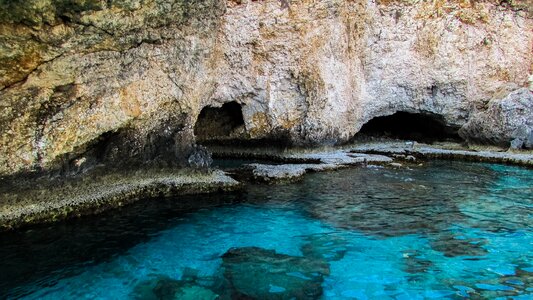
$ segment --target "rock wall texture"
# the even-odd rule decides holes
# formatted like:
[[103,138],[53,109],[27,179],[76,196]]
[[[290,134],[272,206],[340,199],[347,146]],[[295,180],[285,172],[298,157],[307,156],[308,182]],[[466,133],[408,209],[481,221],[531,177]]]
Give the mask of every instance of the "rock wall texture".
[[[483,137],[480,133],[491,127],[491,122],[469,122],[470,117],[492,112],[494,104],[514,91],[528,86],[528,78],[533,72],[533,21],[531,1],[405,0],[362,1],[358,0],[292,0],[288,8],[285,1],[213,0],[0,0],[0,175],[71,165],[76,167],[101,163],[128,163],[149,161],[187,165],[188,158],[196,155],[194,127],[201,110],[207,106],[219,107],[233,101],[241,105],[245,128],[238,136],[245,139],[279,138],[301,145],[337,144],[348,141],[370,119],[400,111],[430,113],[442,116],[448,125],[456,127],[475,123],[480,129],[460,131],[466,140],[503,144],[517,138],[514,128],[502,127],[497,139]],[[531,134],[531,91],[523,89],[513,97],[523,97],[524,109],[515,111],[525,123],[519,127]]]
[[502,99],[496,99],[489,101],[487,109],[475,113],[471,116],[466,124],[460,129],[460,133],[468,139],[477,142],[508,146],[510,140],[513,148],[533,148],[533,114],[533,93],[526,88],[522,88],[509,94],[508,96]]

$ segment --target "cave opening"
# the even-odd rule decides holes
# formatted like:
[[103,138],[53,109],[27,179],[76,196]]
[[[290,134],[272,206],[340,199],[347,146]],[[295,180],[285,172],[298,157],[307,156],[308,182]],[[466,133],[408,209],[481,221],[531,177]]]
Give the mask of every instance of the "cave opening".
[[391,115],[376,117],[365,123],[357,135],[358,137],[389,138],[395,139],[410,140],[427,143],[442,142],[463,142],[458,133],[459,127],[447,125],[444,119],[441,115],[430,113],[419,113],[397,112]]
[[241,139],[245,133],[245,125],[241,105],[234,101],[223,104],[221,107],[212,107],[208,106],[203,108],[200,113],[194,128],[194,133],[198,142],[201,143],[212,143],[235,140]]

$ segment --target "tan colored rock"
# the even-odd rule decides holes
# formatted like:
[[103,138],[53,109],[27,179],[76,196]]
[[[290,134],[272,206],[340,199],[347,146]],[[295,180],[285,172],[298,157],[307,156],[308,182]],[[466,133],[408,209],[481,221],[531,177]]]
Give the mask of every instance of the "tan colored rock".
[[[388,115],[397,111],[428,112],[442,115],[450,125],[462,126],[475,108],[482,105],[496,93],[508,93],[525,84],[531,64],[532,21],[523,15],[486,2],[475,8],[459,8],[441,16],[435,15],[439,8],[426,5],[404,5],[399,1],[386,6],[358,1],[293,1],[289,11],[278,11],[274,2],[252,2],[229,9],[225,17],[224,43],[226,56],[223,80],[214,96],[215,100],[222,102],[236,100],[246,104],[243,110],[248,129],[253,132],[288,131],[291,138],[298,143],[335,143],[345,141],[354,135],[365,122],[376,116]],[[463,22],[465,11],[486,15],[471,22]],[[268,121],[256,125],[252,120],[258,111],[269,117]],[[269,130],[255,128],[264,126],[269,125]]]
[[251,138],[287,138],[295,144],[333,144],[347,141],[370,119],[399,111],[436,113],[450,125],[463,126],[474,112],[482,111],[489,100],[527,85],[532,70],[533,21],[526,2],[519,1],[510,6],[493,1],[396,1],[294,0],[284,9],[278,0],[248,1],[199,0],[195,1],[117,0],[111,1],[89,0],[82,1],[46,0],[15,1],[0,0],[0,175],[40,168],[53,168],[87,156],[87,161],[170,160],[186,160],[194,142],[194,124],[202,108],[235,101],[241,105],[247,135]]
[[[162,149],[167,143],[192,144],[194,139],[190,126],[199,110],[200,100],[210,98],[209,86],[213,84],[213,61],[217,32],[224,7],[220,1],[206,0],[191,3],[182,0],[165,3],[158,1],[58,1],[33,0],[25,2],[0,1],[0,7],[9,9],[12,14],[3,13],[0,17],[1,28],[0,37],[10,48],[0,50],[0,61],[16,60],[14,64],[1,66],[0,104],[3,108],[0,117],[0,173],[10,173],[37,168],[51,168],[59,166],[103,142],[103,149],[94,150],[110,157],[107,161],[146,156],[147,151],[150,160],[170,153],[177,149]],[[12,31],[18,28],[28,32],[27,39],[37,47],[28,47],[24,42],[17,42],[18,33]],[[13,65],[27,62],[26,56],[35,57],[27,67],[13,69]],[[54,39],[46,34],[57,31],[58,36],[65,32],[61,38]],[[158,140],[161,145],[149,150],[152,140]],[[114,141],[102,141],[102,135],[110,135]],[[40,53],[33,55],[34,48],[39,49]],[[189,153],[182,153],[180,158],[186,158]],[[58,25],[66,29],[58,31]]]

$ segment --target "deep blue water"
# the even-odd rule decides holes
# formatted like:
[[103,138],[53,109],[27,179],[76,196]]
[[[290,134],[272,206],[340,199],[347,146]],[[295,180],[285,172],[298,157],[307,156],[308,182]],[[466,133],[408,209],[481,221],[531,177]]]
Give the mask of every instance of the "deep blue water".
[[174,199],[151,199],[100,215],[21,231],[0,234],[0,298],[53,299],[171,299],[256,298],[285,299],[295,298],[342,299],[484,299],[533,299],[533,170],[493,164],[437,161],[410,169],[389,169],[371,166],[326,173],[309,174],[302,182],[274,186],[252,185],[238,193],[181,197]]

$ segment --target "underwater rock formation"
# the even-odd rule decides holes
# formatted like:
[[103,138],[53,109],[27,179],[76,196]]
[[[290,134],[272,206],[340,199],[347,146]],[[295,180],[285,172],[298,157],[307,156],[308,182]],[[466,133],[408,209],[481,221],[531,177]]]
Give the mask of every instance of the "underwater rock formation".
[[189,300],[212,300],[219,299],[219,295],[218,295],[208,288],[195,283],[193,279],[177,280],[161,276],[149,281],[142,282],[136,286],[132,298],[146,300],[170,300],[174,299]]
[[[533,21],[528,1],[351,1],[337,0],[317,1],[181,0],[162,1],[152,0],[38,0],[22,1],[0,0],[0,175],[70,166],[146,163],[188,166],[198,130],[195,125],[204,108],[221,109],[226,102],[239,106],[229,136],[244,140],[277,139],[300,145],[336,144],[348,141],[370,119],[399,112],[428,113],[439,115],[447,126],[462,127],[473,114],[492,114],[490,106],[486,112],[484,106],[491,99],[499,99],[528,84],[528,77],[532,72]],[[467,140],[506,143],[518,137],[489,129],[493,123],[473,121],[479,129],[465,131]],[[527,96],[525,91],[508,97]],[[208,117],[202,124],[212,126]],[[523,116],[531,115],[528,107]]]
[[329,265],[325,260],[291,256],[277,253],[273,250],[269,250],[256,247],[246,247],[242,248],[231,248],[222,256],[223,260],[224,276],[229,281],[234,293],[233,297],[240,299],[316,299],[322,294],[323,276],[329,275]]

